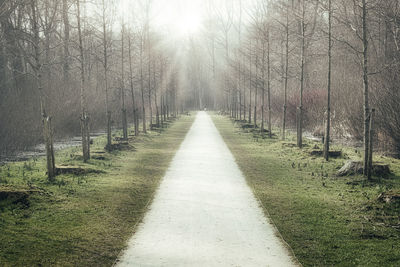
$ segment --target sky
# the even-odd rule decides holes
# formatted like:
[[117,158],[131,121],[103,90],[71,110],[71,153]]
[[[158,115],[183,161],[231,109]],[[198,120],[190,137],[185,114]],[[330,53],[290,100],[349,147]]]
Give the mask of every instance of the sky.
[[159,0],[159,10],[156,9],[158,14],[156,14],[155,23],[161,26],[164,25],[174,31],[179,35],[189,34],[193,34],[200,30],[201,30],[202,24],[205,14],[204,6],[201,0]]
[[[205,14],[204,5],[205,0],[152,0],[151,24],[154,27],[172,32],[178,35],[182,35],[193,34],[201,29],[203,19]],[[131,10],[141,11],[142,14],[137,14],[138,17],[145,15],[144,9],[133,5],[141,5],[136,3],[132,0],[117,0],[118,4],[117,12],[119,16],[123,15],[128,20],[134,16],[134,12]]]
[[[238,12],[238,8],[240,1],[243,9],[242,14],[244,18],[246,15],[246,9],[247,9],[256,2],[261,0],[150,0],[152,2],[151,23],[151,27],[174,34],[178,38],[196,34],[201,32],[203,28],[203,22],[213,16],[219,16],[224,13],[235,5],[234,12]],[[145,7],[142,5],[149,0],[116,0],[118,6],[117,10],[118,16],[122,15],[128,20],[134,17],[141,17],[145,16]],[[236,19],[239,17],[238,14],[234,14],[232,18]]]

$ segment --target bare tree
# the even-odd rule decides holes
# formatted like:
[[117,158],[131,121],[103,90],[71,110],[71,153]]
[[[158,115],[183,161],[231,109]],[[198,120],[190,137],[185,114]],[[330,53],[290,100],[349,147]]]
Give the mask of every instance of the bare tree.
[[69,16],[68,11],[69,13],[69,8],[68,1],[66,0],[62,0],[62,13],[63,17],[64,33],[64,38],[63,42],[64,46],[64,57],[63,74],[64,82],[65,84],[69,83],[70,79],[69,72],[70,74],[70,53],[69,49],[70,43],[70,29]]
[[305,54],[306,50],[305,46],[306,38],[305,33],[306,35],[306,24],[305,20],[306,12],[306,0],[301,0],[301,16],[300,20],[301,46],[301,63],[300,86],[300,105],[298,108],[298,116],[297,120],[298,125],[297,130],[297,146],[301,148],[303,145],[302,135],[303,133],[303,93],[304,89],[305,61]]
[[368,27],[367,18],[368,20],[367,4],[366,0],[362,0],[362,31],[363,53],[363,74],[364,96],[364,175],[370,177],[368,173],[368,168],[369,142],[370,120],[369,95],[369,76],[368,45],[369,41],[368,32]]
[[162,82],[163,68],[162,62],[160,59],[160,70],[159,77],[159,81],[157,84],[156,72],[157,68],[156,67],[156,62],[154,59],[154,73],[153,71],[154,79],[154,85],[155,83],[154,92],[154,99],[156,111],[156,125],[158,129],[160,126],[160,115],[158,103],[158,94],[157,86],[162,86]]
[[89,116],[87,113],[86,101],[85,90],[86,83],[85,68],[85,63],[84,52],[82,31],[81,22],[81,17],[80,0],[76,0],[77,14],[77,23],[79,46],[79,55],[81,78],[80,88],[81,112],[81,131],[82,141],[83,159],[86,163],[90,158],[90,139],[89,120]]
[[326,125],[324,143],[324,156],[325,160],[329,161],[330,139],[331,117],[331,87],[332,65],[332,0],[328,0],[328,70],[327,93],[327,100],[326,121]]
[[254,84],[254,92],[255,90],[254,99],[254,129],[258,128],[257,127],[257,116],[258,98],[258,82],[259,84],[258,77],[258,60],[258,51],[259,39],[260,38],[256,37],[255,44],[254,49],[255,47],[255,65]]
[[267,88],[268,108],[268,130],[269,138],[272,138],[272,117],[271,98],[271,56],[270,58],[271,53],[271,49],[270,30],[270,26],[268,22],[267,28],[267,32],[266,36],[267,42],[267,75],[268,79],[267,84]]
[[121,97],[121,113],[122,117],[123,135],[123,139],[126,140],[128,139],[128,130],[127,117],[127,113],[125,105],[125,52],[124,46],[125,32],[125,28],[124,21],[122,21],[121,26],[121,78],[121,87],[120,91]]
[[140,83],[141,97],[142,111],[142,115],[143,133],[147,134],[146,125],[146,113],[144,95],[144,72],[143,68],[144,60],[144,31],[142,31],[140,35],[140,43],[139,47],[140,59]]
[[289,4],[286,4],[286,23],[284,24],[285,34],[285,62],[284,83],[284,102],[283,109],[282,130],[282,140],[286,140],[286,129],[287,109],[287,100],[288,92],[289,60],[289,43],[290,31],[289,26],[290,28],[289,19],[289,14],[290,8]]
[[249,46],[249,52],[248,56],[249,60],[249,112],[248,119],[250,125],[252,121],[252,93],[253,81],[252,64],[252,42],[250,39]]
[[43,134],[45,142],[46,151],[47,167],[47,174],[50,181],[54,181],[55,175],[55,160],[53,142],[53,132],[51,120],[51,117],[48,116],[46,108],[45,98],[43,94],[42,77],[42,63],[40,59],[42,53],[40,49],[40,31],[38,23],[38,8],[36,0],[30,0],[31,14],[31,23],[33,35],[32,43],[34,48],[34,59],[32,63],[31,63],[36,81],[39,94],[40,108],[42,116],[43,130]]
[[152,129],[153,125],[153,119],[152,100],[152,82],[151,84],[152,78],[151,72],[152,52],[152,43],[150,31],[150,17],[151,1],[146,2],[146,37],[147,57],[147,62],[148,94],[148,103],[150,119],[150,129]]
[[139,122],[137,105],[136,100],[135,92],[134,88],[133,73],[132,54],[132,48],[131,41],[131,37],[129,37],[128,41],[129,61],[129,68],[130,84],[131,94],[132,104],[133,114],[134,128],[135,136],[138,136],[139,134]]
[[105,103],[105,109],[107,121],[106,125],[107,139],[106,150],[110,150],[112,145],[111,134],[111,126],[112,128],[111,121],[111,114],[112,116],[109,106],[109,68],[108,59],[109,55],[108,50],[108,43],[106,13],[106,9],[105,0],[102,0],[102,23],[103,33],[102,37],[103,51],[103,59],[104,77],[104,81]]

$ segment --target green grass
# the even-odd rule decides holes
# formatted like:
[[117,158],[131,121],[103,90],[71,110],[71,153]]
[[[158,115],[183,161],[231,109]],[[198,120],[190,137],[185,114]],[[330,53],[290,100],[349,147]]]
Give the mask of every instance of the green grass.
[[249,184],[287,243],[291,246],[299,261],[305,266],[400,266],[400,203],[393,205],[381,203],[377,200],[379,194],[391,190],[400,193],[400,161],[379,156],[375,159],[385,163],[389,163],[394,174],[387,178],[375,178],[374,182],[368,182],[361,176],[338,178],[334,175],[348,158],[358,159],[362,156],[352,148],[336,147],[343,150],[344,157],[326,162],[321,158],[309,156],[309,151],[319,143],[307,141],[304,149],[294,148],[295,141],[293,136],[289,136],[288,140],[283,142],[276,139],[263,139],[257,134],[246,132],[226,117],[213,114],[213,120],[236,159]]
[[[151,132],[132,141],[133,150],[108,153],[104,154],[106,160],[91,160],[86,164],[80,163],[80,148],[68,149],[57,153],[57,162],[102,171],[102,174],[91,174],[83,176],[63,175],[57,177],[57,183],[48,184],[44,170],[44,158],[33,159],[28,162],[14,163],[0,167],[0,191],[8,190],[22,192],[30,189],[28,200],[8,199],[0,201],[0,266],[111,266],[124,248],[135,229],[135,225],[141,220],[170,162],[192,123],[195,116],[183,116],[162,133]],[[97,138],[92,148],[93,152],[102,151],[105,144],[105,138]]]

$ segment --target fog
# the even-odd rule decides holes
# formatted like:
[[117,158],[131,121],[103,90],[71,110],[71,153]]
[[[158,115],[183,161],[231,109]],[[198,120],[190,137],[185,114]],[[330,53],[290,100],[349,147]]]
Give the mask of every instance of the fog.
[[[151,0],[133,1],[124,0],[83,1],[14,0],[2,3],[1,21],[2,37],[1,48],[1,154],[8,154],[43,142],[41,117],[51,117],[55,140],[78,135],[81,131],[79,116],[90,116],[90,131],[107,131],[110,127],[117,129],[140,122],[141,127],[156,122],[162,106],[175,114],[188,110],[206,108],[229,114],[238,120],[260,120],[268,125],[297,130],[297,108],[302,107],[301,131],[317,135],[324,131],[327,107],[328,83],[332,100],[332,132],[335,138],[349,137],[360,140],[363,136],[363,120],[365,107],[376,106],[378,117],[388,116],[385,103],[391,107],[396,85],[396,77],[390,73],[397,67],[396,52],[397,35],[383,27],[384,14],[391,9],[389,3],[373,6],[366,19],[370,34],[367,53],[369,68],[374,75],[369,75],[368,99],[364,100],[363,60],[360,53],[363,49],[362,30],[362,8],[352,8],[352,3],[335,3],[332,9],[331,56],[329,60],[327,1],[305,1],[305,5],[291,1],[230,0],[208,1]],[[377,140],[382,143],[388,141],[397,144],[399,124],[390,116],[377,125],[387,140]],[[377,94],[380,84],[385,84],[386,92]],[[78,17],[77,2],[81,9]]]

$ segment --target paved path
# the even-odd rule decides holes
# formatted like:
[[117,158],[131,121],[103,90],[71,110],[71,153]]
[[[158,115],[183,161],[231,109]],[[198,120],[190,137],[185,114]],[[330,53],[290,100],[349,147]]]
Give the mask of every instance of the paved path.
[[273,227],[269,224],[251,190],[248,186],[233,157],[214,125],[210,117],[204,112],[199,112],[193,125],[177,153],[169,169],[143,222],[139,227],[137,232],[130,241],[128,248],[124,253],[117,266],[258,266],[294,266],[287,250],[276,236]]

